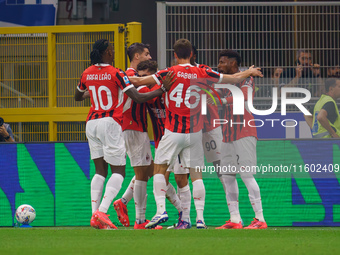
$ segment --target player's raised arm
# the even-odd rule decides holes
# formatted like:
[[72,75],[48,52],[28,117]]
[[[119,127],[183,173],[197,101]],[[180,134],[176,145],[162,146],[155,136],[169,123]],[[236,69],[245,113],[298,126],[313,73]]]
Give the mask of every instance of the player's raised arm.
[[[166,79],[161,78],[163,84],[162,85],[159,89],[149,92],[145,93],[139,93],[136,88],[132,87],[126,91],[125,92],[129,97],[137,103],[142,103],[146,102],[155,97],[157,97],[168,91],[176,80],[177,79],[174,79],[175,74],[172,73],[174,72],[168,72],[165,78]],[[129,77],[132,78],[140,78],[151,77],[153,76],[147,76],[143,77]],[[153,82],[152,84],[156,84],[154,78],[152,78]]]
[[223,74],[223,77],[220,83],[229,83],[233,84],[242,82],[245,79],[250,76],[254,76],[263,77],[263,75],[260,68],[255,68],[253,64],[248,70],[241,72],[236,73],[231,75],[225,74]]
[[150,86],[155,84],[156,82],[152,75],[147,75],[149,76],[140,77],[132,76],[134,77],[130,76],[129,77],[130,82],[136,86],[147,85],[145,86]]

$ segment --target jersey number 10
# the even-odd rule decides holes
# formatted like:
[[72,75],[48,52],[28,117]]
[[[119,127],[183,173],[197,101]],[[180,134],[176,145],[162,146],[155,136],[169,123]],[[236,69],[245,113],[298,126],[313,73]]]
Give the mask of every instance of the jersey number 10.
[[[97,93],[96,88],[95,86],[89,86],[89,90],[92,92],[92,96],[95,107],[95,110],[99,110],[99,105],[102,110],[109,110],[112,106],[113,104],[112,97],[110,89],[105,86],[100,86]],[[102,96],[102,92],[105,92],[106,94],[107,99],[107,103],[108,104],[104,105]]]

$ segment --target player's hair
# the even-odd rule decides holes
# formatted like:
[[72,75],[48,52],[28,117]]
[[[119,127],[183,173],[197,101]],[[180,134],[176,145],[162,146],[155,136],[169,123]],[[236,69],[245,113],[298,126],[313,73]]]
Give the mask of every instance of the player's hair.
[[173,48],[174,48],[174,52],[176,53],[178,58],[181,59],[186,59],[190,58],[190,55],[192,51],[192,46],[189,40],[185,39],[180,39],[176,41]]
[[100,39],[94,43],[92,52],[90,54],[91,63],[92,65],[95,64],[104,62],[102,60],[102,58],[103,54],[109,45],[109,41],[106,39]]
[[127,54],[129,58],[130,62],[132,61],[136,53],[140,53],[139,54],[143,53],[144,49],[146,48],[150,50],[150,46],[149,44],[139,43],[134,43],[130,45],[127,51]]
[[195,46],[193,45],[192,44],[192,49],[193,55],[196,55],[197,57],[198,53],[198,52]]
[[230,50],[224,50],[219,53],[219,59],[224,56],[226,57],[235,59],[237,62],[238,66],[240,66],[241,62],[241,58],[240,54],[236,51]]
[[147,71],[151,73],[156,73],[158,68],[157,62],[152,60],[148,60],[140,62],[137,66],[137,71],[149,70]]
[[340,79],[336,78],[328,78],[327,80],[326,78],[325,84],[325,88],[326,92],[329,92],[329,88],[332,87],[334,88],[336,86],[336,82]]

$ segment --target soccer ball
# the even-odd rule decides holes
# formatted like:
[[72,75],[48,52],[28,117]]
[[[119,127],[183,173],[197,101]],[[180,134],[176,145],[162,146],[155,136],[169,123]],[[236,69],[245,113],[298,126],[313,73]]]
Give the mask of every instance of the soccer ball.
[[18,222],[22,224],[27,225],[33,222],[36,216],[36,212],[34,208],[31,206],[27,204],[22,204],[24,205],[21,205],[17,208],[15,216]]

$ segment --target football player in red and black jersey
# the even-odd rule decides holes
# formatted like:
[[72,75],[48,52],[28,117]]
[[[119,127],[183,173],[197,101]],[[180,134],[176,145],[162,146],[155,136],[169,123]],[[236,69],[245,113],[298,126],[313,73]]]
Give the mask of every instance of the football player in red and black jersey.
[[[223,135],[221,166],[234,166],[236,170],[224,173],[219,176],[226,193],[226,198],[230,214],[230,220],[218,229],[223,229],[242,228],[241,218],[239,212],[238,199],[239,191],[236,178],[236,172],[239,173],[248,190],[249,198],[255,213],[255,220],[246,228],[253,229],[259,229],[268,228],[264,219],[259,186],[254,177],[255,171],[247,171],[257,164],[256,150],[257,132],[255,125],[248,125],[249,121],[255,119],[246,106],[244,115],[233,115],[233,96],[229,90],[224,89],[222,102],[224,103],[223,108],[223,119],[228,120],[227,124],[222,125]],[[220,51],[219,58],[218,71],[227,74],[234,74],[239,72],[239,66],[241,62],[241,58],[238,52],[230,50]],[[254,98],[255,88],[253,76],[240,83],[234,84],[242,90],[246,102],[249,94],[247,93],[251,93]]]
[[[153,174],[153,164],[150,165],[151,171],[145,168],[137,167],[144,171],[139,174],[144,174],[146,181],[139,180],[134,176],[122,198],[115,201],[114,205],[118,212],[118,208],[125,208],[120,204],[123,203],[125,207],[133,195],[136,207],[136,221],[134,227],[136,229],[145,229],[145,225],[149,222],[145,218],[145,214],[147,198],[146,189],[146,183]],[[150,114],[154,131],[155,143],[156,149],[160,139],[164,132],[163,114],[155,114],[160,113],[162,108],[165,108],[163,103],[163,96],[158,96],[147,102],[147,106]],[[133,157],[143,154],[146,150],[150,150],[150,142],[148,137],[143,143],[135,137],[140,135],[140,131],[134,130],[132,131],[138,134],[130,136],[136,138],[131,140],[129,137],[125,137],[126,144],[132,143],[136,143],[131,145],[137,148],[137,149],[144,148],[141,152],[135,150]],[[153,74],[157,72],[157,61],[145,60],[138,64],[137,67],[138,76],[141,77]],[[177,210],[181,211],[181,204],[173,186],[169,183],[167,186],[167,191],[166,195],[170,202],[173,203]],[[150,88],[142,85],[143,89],[139,90],[140,93],[144,93],[150,91],[156,90],[160,87],[156,85]],[[123,209],[123,213],[121,213],[120,221],[125,223],[124,219],[128,219],[127,210]],[[139,204],[137,201],[136,196],[140,197],[144,195],[143,203]],[[139,183],[145,184],[145,188],[140,193],[139,188]],[[123,112],[123,124],[125,116]],[[129,114],[131,117],[131,109]],[[134,194],[138,192],[141,194]],[[128,146],[126,150],[129,150]]]
[[[220,163],[221,151],[222,139],[222,132],[220,124],[216,124],[213,119],[220,119],[218,112],[218,108],[216,105],[208,104],[207,107],[206,115],[203,115],[202,143],[205,157],[208,163],[213,163],[216,170]],[[198,52],[194,45],[192,51],[193,52],[192,56],[190,60],[191,64],[196,66],[200,68],[210,69],[210,67],[204,64],[200,64],[196,63]],[[204,197],[199,200],[195,199],[194,200],[196,208],[199,207],[203,199],[204,203]],[[193,186],[193,189],[197,187],[198,186]],[[215,93],[213,92],[210,90],[211,93]],[[195,193],[195,190],[192,192]]]
[[[126,206],[133,196],[136,210],[136,220],[133,228],[142,229],[146,223],[145,214],[143,203],[147,201],[145,200],[146,192],[147,182],[152,174],[152,167],[153,161],[150,146],[150,142],[147,131],[147,116],[146,103],[138,103],[134,101],[126,95],[124,96],[123,111],[123,119],[122,126],[124,139],[127,153],[130,159],[130,163],[134,170],[135,174],[122,198],[115,201],[114,206],[119,220],[124,226],[129,227],[129,220]],[[130,62],[130,66],[125,73],[129,76],[138,76],[137,67],[140,62],[151,59],[151,57],[148,44],[140,43],[134,43],[129,46],[127,52]],[[148,87],[144,86],[137,87],[137,91],[141,93],[145,93],[150,91]]]
[[[107,39],[102,39],[95,42],[93,49],[90,55],[92,65],[83,72],[75,94],[75,101],[81,101],[88,96],[91,98],[91,107],[87,118],[86,129],[86,134],[89,142],[90,152],[95,165],[96,171],[91,183],[91,197],[93,214],[91,220],[91,226],[103,229],[111,228],[112,229],[116,228],[106,214],[110,204],[119,191],[121,187],[125,174],[126,155],[125,145],[121,128],[123,105],[123,93],[125,93],[135,101],[141,103],[163,94],[168,89],[164,87],[151,92],[140,94],[130,82],[127,76],[123,71],[112,66],[114,55],[113,47]],[[104,183],[108,170],[108,164],[110,164],[112,175],[107,183],[103,199],[100,204]],[[84,96],[87,90],[88,94]]]
[[[199,68],[190,64],[190,60],[192,53],[192,45],[187,39],[179,39],[174,45],[174,55],[177,61],[178,65],[159,71],[154,76],[138,77],[131,77],[131,82],[137,85],[145,84],[150,86],[155,82],[162,84],[162,77],[166,76],[169,72],[174,72],[177,79],[165,97],[166,112],[165,131],[164,135],[161,140],[155,156],[154,181],[154,193],[157,206],[157,213],[146,227],[153,227],[168,220],[168,216],[165,210],[165,201],[166,183],[164,175],[169,165],[173,163],[179,154],[183,166],[190,169],[190,174],[194,183],[196,179],[201,181],[201,173],[200,169],[204,166],[202,142],[202,129],[203,125],[200,110],[200,99],[203,92],[198,85],[193,85],[197,79],[206,79],[212,82],[217,83],[224,82],[228,83],[243,80],[251,75],[263,76],[259,69],[252,66],[249,70],[233,75],[225,75],[215,72],[210,69]],[[197,227],[206,227],[199,214],[196,223]],[[205,189],[202,181],[201,193],[205,195]],[[197,200],[201,199],[198,196]],[[201,215],[203,216],[203,209]]]

